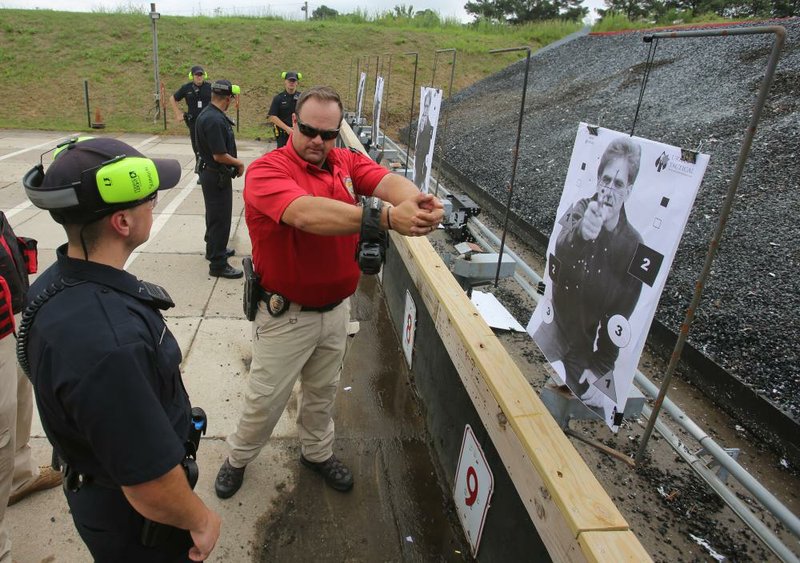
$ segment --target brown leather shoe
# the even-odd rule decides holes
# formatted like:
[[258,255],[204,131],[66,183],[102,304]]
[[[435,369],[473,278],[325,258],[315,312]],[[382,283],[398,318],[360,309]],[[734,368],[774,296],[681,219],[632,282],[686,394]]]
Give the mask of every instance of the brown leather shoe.
[[41,466],[39,476],[24,488],[9,497],[8,506],[11,506],[33,493],[55,487],[62,483],[62,476],[61,472],[55,470],[49,466]]

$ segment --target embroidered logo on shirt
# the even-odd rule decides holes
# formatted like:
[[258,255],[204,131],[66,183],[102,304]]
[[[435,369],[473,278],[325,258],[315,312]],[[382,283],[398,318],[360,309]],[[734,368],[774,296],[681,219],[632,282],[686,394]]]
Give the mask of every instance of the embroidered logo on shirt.
[[351,178],[349,176],[344,178],[344,184],[348,192],[355,201],[355,196],[353,183]]

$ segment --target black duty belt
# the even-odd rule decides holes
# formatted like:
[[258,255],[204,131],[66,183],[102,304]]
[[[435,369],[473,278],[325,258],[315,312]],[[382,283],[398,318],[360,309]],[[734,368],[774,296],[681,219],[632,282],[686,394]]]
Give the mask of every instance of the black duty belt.
[[[262,288],[260,299],[266,303],[268,312],[275,317],[282,315],[289,307],[291,303],[288,299],[278,293],[268,292]],[[320,306],[311,306],[301,305],[300,310],[304,312],[316,312],[323,313],[331,311],[341,304],[344,300],[340,300]]]

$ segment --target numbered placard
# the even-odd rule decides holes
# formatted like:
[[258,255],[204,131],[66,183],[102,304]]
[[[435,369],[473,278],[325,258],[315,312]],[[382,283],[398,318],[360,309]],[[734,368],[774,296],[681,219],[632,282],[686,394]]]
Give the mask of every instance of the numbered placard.
[[413,351],[416,327],[417,317],[416,306],[410,293],[407,289],[406,294],[404,316],[404,322],[402,336],[402,344],[404,353],[409,369],[412,367]]
[[470,426],[466,424],[454,484],[454,500],[459,518],[471,547],[473,557],[477,556],[481,537],[487,513],[489,508],[494,486],[493,475],[482,450]]

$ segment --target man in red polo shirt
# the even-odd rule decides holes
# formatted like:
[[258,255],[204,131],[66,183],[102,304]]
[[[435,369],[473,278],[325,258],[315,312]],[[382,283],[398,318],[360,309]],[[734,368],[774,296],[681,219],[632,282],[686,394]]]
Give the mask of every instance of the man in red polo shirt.
[[358,152],[334,147],[344,110],[338,94],[329,87],[317,87],[302,93],[293,116],[293,131],[286,146],[262,156],[250,165],[245,176],[245,216],[253,247],[254,266],[266,298],[260,302],[253,326],[253,355],[242,415],[234,433],[228,437],[229,453],[216,478],[215,491],[220,498],[230,498],[241,486],[246,465],[254,460],[270,436],[287,403],[297,377],[301,378],[298,421],[302,464],[322,474],[328,485],[339,491],[349,491],[354,483],[351,472],[333,453],[334,427],[332,412],[345,348],[349,318],[349,296],[354,293],[361,273],[355,255],[362,222],[362,207],[357,205],[357,195],[375,197],[385,202],[380,209],[380,228],[411,236],[426,236],[438,226],[444,213],[440,200],[420,192],[412,182],[381,167]]

